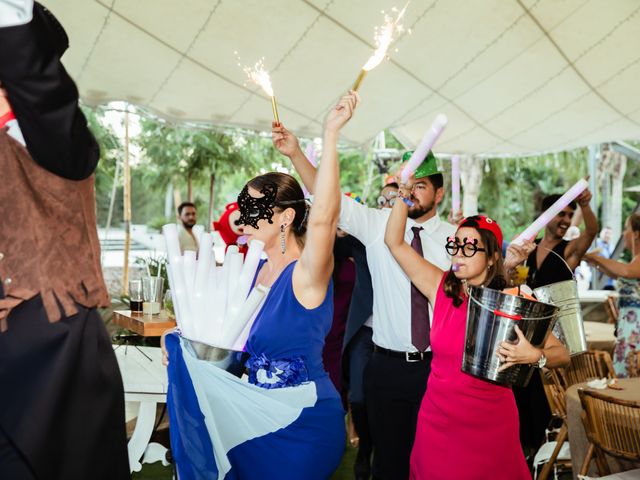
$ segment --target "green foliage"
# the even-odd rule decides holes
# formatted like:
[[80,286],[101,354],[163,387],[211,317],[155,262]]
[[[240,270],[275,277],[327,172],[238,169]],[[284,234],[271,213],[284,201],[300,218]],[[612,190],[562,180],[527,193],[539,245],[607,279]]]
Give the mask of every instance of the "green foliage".
[[568,152],[513,159],[486,159],[482,186],[479,198],[479,210],[492,216],[500,222],[505,239],[510,239],[533,221],[539,212],[541,201],[546,195],[564,192],[580,178],[586,176],[588,168],[586,148]]
[[[95,137],[100,147],[101,156],[96,171],[96,191],[98,222],[100,225],[104,225],[106,221],[117,162],[121,157],[123,148],[121,143],[114,131],[104,123],[102,115],[99,111],[97,111],[84,107],[82,109],[87,119],[88,125]],[[122,204],[114,204],[114,219],[122,219]]]
[[[244,184],[251,178],[264,172],[287,169],[295,176],[287,159],[274,149],[269,133],[241,129],[209,130],[183,125],[173,125],[157,119],[142,116],[140,121],[141,133],[134,140],[141,149],[141,158],[131,166],[132,190],[132,219],[134,223],[146,224],[155,229],[174,220],[172,211],[165,215],[165,200],[171,185],[183,200],[187,199],[189,191],[199,213],[199,223],[206,224],[210,186],[214,180],[214,219],[219,217],[226,204],[234,201]],[[506,239],[510,239],[535,218],[542,198],[547,194],[563,192],[588,172],[587,148],[566,152],[519,158],[493,158],[485,160],[484,178],[479,198],[479,209],[500,221]],[[100,145],[102,154],[96,177],[99,225],[105,225],[117,159],[122,159],[123,145],[112,129],[106,126],[101,112],[84,109],[88,122]],[[384,177],[375,166],[369,175],[369,155],[361,149],[341,148],[339,152],[342,190],[364,195],[369,181],[368,202],[373,206]],[[445,179],[446,194],[440,210],[445,217],[450,209],[450,162],[445,160],[441,164]],[[640,169],[634,161],[628,160],[625,187],[640,184]],[[122,218],[122,178],[119,179],[112,223],[119,225]],[[637,193],[625,193],[623,201],[623,220],[633,211],[639,198]],[[386,147],[403,150],[403,146],[389,132],[385,132]],[[300,138],[303,148],[313,140]]]
[[145,224],[151,229],[160,232],[163,226],[167,224],[174,223],[176,218],[174,217],[157,216],[159,217],[155,217]]
[[158,269],[161,268],[160,276],[164,279],[163,286],[163,294],[169,287],[167,267],[167,258],[163,255],[155,253],[146,257],[137,257],[134,264],[141,266],[146,275],[147,266],[152,277],[158,276]]

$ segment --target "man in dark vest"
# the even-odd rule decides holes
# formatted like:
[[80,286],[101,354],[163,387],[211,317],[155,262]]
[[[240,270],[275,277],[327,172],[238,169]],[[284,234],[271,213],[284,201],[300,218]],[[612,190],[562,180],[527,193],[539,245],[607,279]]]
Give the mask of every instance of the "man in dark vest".
[[78,91],[59,60],[69,42],[63,28],[48,10],[30,0],[0,0],[0,146],[0,169],[3,181],[0,190],[0,204],[5,209],[0,219],[0,478],[13,480],[38,479],[129,479],[125,426],[123,386],[115,356],[97,307],[109,306],[109,299],[102,276],[96,226],[93,172],[99,159],[99,149],[78,106]]
[[[599,228],[597,219],[590,206],[591,193],[587,190],[560,212],[545,227],[543,238],[536,241],[537,246],[528,257],[529,275],[526,283],[533,289],[541,286],[572,279],[573,273],[598,233]],[[544,432],[551,418],[551,414],[539,375],[534,375],[526,388],[513,388],[520,415],[520,432],[521,442],[527,456],[532,456],[544,440]],[[578,238],[568,241],[563,239],[572,222],[577,205],[580,207],[585,225],[585,229]],[[559,199],[561,195],[549,195],[542,200],[541,211],[545,211]]]

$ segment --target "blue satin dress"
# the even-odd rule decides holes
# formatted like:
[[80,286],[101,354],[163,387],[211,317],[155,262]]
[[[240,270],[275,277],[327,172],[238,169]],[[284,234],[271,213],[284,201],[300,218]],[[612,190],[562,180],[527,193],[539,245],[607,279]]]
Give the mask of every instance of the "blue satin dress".
[[293,479],[329,479],[341,461],[345,444],[344,411],[338,394],[323,367],[322,352],[325,338],[331,326],[333,311],[333,288],[330,284],[324,302],[315,309],[307,309],[299,303],[293,292],[292,275],[296,262],[291,262],[274,283],[252,327],[245,349],[249,357],[246,363],[249,382],[240,379],[219,368],[193,357],[177,336],[168,337],[170,389],[168,399],[171,427],[172,450],[181,479],[193,478],[282,480]]

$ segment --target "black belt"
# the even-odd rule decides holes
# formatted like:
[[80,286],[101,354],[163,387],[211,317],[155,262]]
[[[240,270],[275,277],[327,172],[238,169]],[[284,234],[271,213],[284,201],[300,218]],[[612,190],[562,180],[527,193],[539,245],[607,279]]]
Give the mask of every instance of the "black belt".
[[392,350],[381,347],[377,345],[374,345],[374,351],[383,355],[402,359],[408,362],[417,362],[426,360],[431,359],[432,355],[432,351],[422,352],[417,351],[415,352],[404,352]]

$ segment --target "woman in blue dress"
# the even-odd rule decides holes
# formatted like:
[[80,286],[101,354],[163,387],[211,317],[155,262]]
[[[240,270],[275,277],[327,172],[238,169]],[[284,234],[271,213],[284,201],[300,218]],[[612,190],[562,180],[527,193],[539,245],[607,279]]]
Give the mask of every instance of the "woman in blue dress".
[[165,337],[170,388],[168,394],[172,451],[180,479],[328,479],[340,463],[345,445],[344,413],[339,396],[324,369],[322,362],[324,339],[331,326],[333,310],[331,277],[333,266],[332,253],[340,207],[339,166],[336,146],[340,130],[351,117],[358,101],[358,94],[350,91],[329,113],[325,121],[322,159],[318,172],[313,206],[308,210],[301,187],[292,176],[281,173],[267,173],[249,181],[238,198],[242,224],[249,241],[258,240],[264,242],[268,261],[261,265],[255,283],[271,288],[254,322],[246,344],[248,383],[195,356],[189,346],[174,333]]

